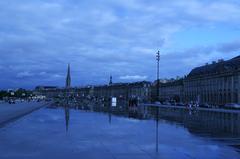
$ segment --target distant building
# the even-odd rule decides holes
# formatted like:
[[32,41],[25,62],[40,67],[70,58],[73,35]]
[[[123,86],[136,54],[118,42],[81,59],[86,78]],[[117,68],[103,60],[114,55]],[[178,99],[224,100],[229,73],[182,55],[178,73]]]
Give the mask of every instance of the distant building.
[[106,85],[94,86],[93,89],[93,95],[96,97],[101,97],[99,98],[108,97],[114,96],[118,99],[126,100],[134,98],[140,99],[138,100],[142,101],[146,101],[150,100],[151,86],[151,82],[143,81],[139,82],[129,83],[113,83],[110,85]]
[[[183,102],[187,103],[192,102],[196,102],[200,104],[221,105],[228,103],[240,103],[240,56],[235,57],[229,60],[225,61],[221,59],[217,61],[213,61],[211,64],[207,63],[203,66],[195,68],[183,79],[179,79],[173,80],[174,79],[166,80],[160,80],[160,84],[159,88],[160,94],[160,101],[167,101],[171,100]],[[156,81],[152,84],[151,93],[151,98],[156,100]]]
[[187,76],[183,78],[169,79],[160,80],[159,88],[157,88],[156,81],[152,83],[146,81],[130,83],[112,83],[112,75],[110,78],[109,83],[105,85],[95,86],[90,86],[78,88],[71,88],[70,65],[68,65],[68,68],[66,80],[66,88],[58,89],[57,87],[51,86],[40,86],[36,87],[37,92],[47,96],[47,97],[62,96],[66,93],[66,89],[69,94],[83,97],[90,96],[90,97],[103,98],[115,97],[118,99],[127,101],[133,99],[138,99],[139,102],[147,102],[156,100],[157,89],[159,89],[159,97],[161,101],[172,101],[189,103],[190,102],[198,102],[199,104],[222,105],[229,103],[240,103],[240,56],[239,56],[232,59],[225,61],[221,59],[216,62],[215,61],[211,64],[207,63],[206,65],[199,67],[193,69]]
[[240,103],[240,56],[234,58],[227,61],[222,60],[218,60],[218,62],[214,62],[211,64],[207,64],[204,66],[198,67],[193,69],[185,79],[184,82],[184,101],[187,102],[196,101],[200,103],[206,103],[216,105],[223,105],[227,103]]
[[42,95],[48,97],[55,97],[59,92],[59,88],[55,86],[37,86],[34,91],[34,94],[37,95]]
[[66,88],[67,89],[71,88],[71,81],[70,68],[70,64],[68,64],[67,74],[66,81],[66,86],[65,84]]
[[88,95],[92,94],[92,86],[84,86],[86,87],[81,87],[77,88],[76,93],[77,91],[78,96],[83,97],[90,96]]
[[44,90],[44,91],[51,90],[55,90],[59,87],[55,86],[36,86],[35,90],[41,91]]
[[183,79],[180,79],[172,81],[165,83],[160,83],[160,99],[162,100],[169,101],[182,102],[183,100]]
[[[159,100],[162,101],[169,101],[182,102],[183,100],[184,91],[183,88],[183,78],[179,78],[175,79],[168,79],[160,80],[159,89]],[[156,95],[157,89],[156,90],[157,82],[156,80],[153,84],[152,82],[151,93],[151,99],[153,100],[157,99]]]

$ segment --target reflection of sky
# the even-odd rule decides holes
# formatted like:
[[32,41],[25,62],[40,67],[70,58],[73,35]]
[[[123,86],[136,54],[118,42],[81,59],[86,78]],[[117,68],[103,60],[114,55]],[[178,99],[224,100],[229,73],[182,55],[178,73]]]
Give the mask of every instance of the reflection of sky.
[[[8,125],[0,130],[0,158],[42,158],[46,157],[61,158],[79,158],[79,156],[86,158],[100,158],[126,157],[137,158],[141,157],[148,158],[154,157],[164,158],[168,157],[173,158],[228,158],[239,158],[240,156],[232,147],[225,146],[220,143],[211,141],[208,139],[197,137],[188,132],[186,129],[179,125],[170,124],[160,120],[159,123],[159,153],[156,155],[155,148],[155,121],[151,120],[140,120],[136,123],[136,119],[126,119],[122,117],[117,117],[113,115],[111,124],[108,123],[108,114],[85,112],[77,110],[70,110],[69,130],[66,133],[65,124],[65,114],[64,109],[42,109],[27,116],[15,122]],[[45,122],[42,122],[41,118],[45,118]]]
[[[233,0],[192,0],[184,1],[180,0],[170,1],[162,1],[154,0],[150,2],[146,0],[107,0],[103,1],[97,0],[61,0],[57,1],[37,0],[14,0],[10,1],[0,1],[0,70],[1,74],[0,83],[0,88],[19,87],[26,87],[30,88],[39,85],[54,85],[63,86],[66,72],[67,63],[71,63],[72,67],[72,75],[73,85],[100,84],[107,83],[109,75],[112,74],[115,82],[119,82],[145,80],[154,80],[155,76],[155,52],[160,48],[162,55],[160,68],[161,78],[170,77],[182,76],[188,73],[193,67],[222,58],[228,59],[239,54],[240,42],[239,36],[240,2]],[[168,67],[172,65],[173,63],[175,67]]]

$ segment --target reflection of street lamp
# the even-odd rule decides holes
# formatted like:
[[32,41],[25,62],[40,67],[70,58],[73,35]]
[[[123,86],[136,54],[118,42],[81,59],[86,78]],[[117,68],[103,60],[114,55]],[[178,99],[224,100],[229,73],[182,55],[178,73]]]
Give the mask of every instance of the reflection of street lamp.
[[159,108],[160,107],[156,106],[157,110],[156,108],[156,152],[158,152],[158,145],[159,141],[158,136],[158,131],[159,117]]
[[157,66],[157,100],[159,100],[159,66],[160,56],[160,52],[159,50],[156,54]]

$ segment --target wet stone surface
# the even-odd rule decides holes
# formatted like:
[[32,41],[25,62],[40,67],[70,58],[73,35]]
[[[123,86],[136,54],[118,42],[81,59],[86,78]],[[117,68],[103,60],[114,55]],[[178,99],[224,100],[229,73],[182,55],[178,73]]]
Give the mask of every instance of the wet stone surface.
[[0,129],[0,159],[17,159],[21,158],[28,159],[57,158],[66,158],[77,159],[81,158],[88,159],[97,159],[101,158],[108,159],[136,159],[175,159],[173,158],[190,159],[192,158],[197,159],[223,159],[227,158],[232,159],[240,159],[240,154],[237,148],[227,145],[222,141],[214,140],[209,137],[203,137],[190,132],[182,124],[178,124],[164,120],[159,120],[158,125],[155,120],[151,119],[147,120],[141,120],[112,115],[105,113],[101,113],[79,110],[59,108],[55,109],[44,108],[15,121]]
[[16,104],[1,103],[0,106],[0,128],[2,127],[8,122],[17,118],[21,118],[20,117],[29,113],[32,111],[44,106],[47,103],[43,102],[28,102],[24,101],[26,102],[16,102]]

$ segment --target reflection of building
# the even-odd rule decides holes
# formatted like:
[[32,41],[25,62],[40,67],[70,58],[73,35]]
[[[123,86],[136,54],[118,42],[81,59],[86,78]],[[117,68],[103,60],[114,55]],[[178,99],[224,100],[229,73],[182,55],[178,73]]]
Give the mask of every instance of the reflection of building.
[[159,116],[164,119],[170,120],[182,123],[190,132],[194,132],[199,134],[199,132],[205,131],[212,135],[217,135],[218,137],[223,135],[225,136],[234,135],[239,136],[240,132],[240,113],[237,111],[227,111],[219,109],[214,109],[210,111],[208,110],[200,110],[196,112],[188,109],[187,108],[169,107],[168,108],[164,107],[159,107]]
[[205,103],[222,105],[228,103],[240,103],[240,66],[240,56],[239,56],[227,61],[220,60],[211,64],[207,64],[204,66],[198,67],[192,70],[189,74],[184,81],[184,101],[188,102],[193,101],[198,101],[201,103]]
[[69,120],[70,116],[69,108],[67,105],[64,109],[65,115],[65,121],[66,131],[68,131],[69,124]]

